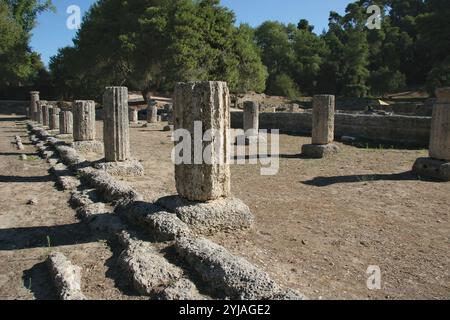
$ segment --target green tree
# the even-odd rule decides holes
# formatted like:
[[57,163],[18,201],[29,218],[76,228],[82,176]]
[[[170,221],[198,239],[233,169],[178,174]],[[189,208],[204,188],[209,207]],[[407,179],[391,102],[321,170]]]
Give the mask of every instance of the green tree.
[[105,85],[126,85],[135,90],[142,90],[144,98],[150,90],[172,90],[174,83],[178,81],[213,80],[227,81],[232,90],[264,90],[266,73],[259,56],[259,51],[254,42],[252,30],[246,27],[236,28],[234,13],[219,5],[219,0],[102,0],[93,5],[85,17],[74,42],[74,50],[69,54],[61,53],[50,66],[56,77],[63,70],[72,70],[75,74],[70,78],[80,82],[76,87],[85,88],[84,92],[94,98],[103,91]]
[[0,59],[2,62],[0,65],[0,86],[11,86],[22,85],[31,82],[45,75],[45,69],[38,54],[32,52],[29,46],[30,33],[36,22],[36,18],[37,14],[50,8],[51,2],[47,1],[43,4],[37,1],[25,0],[2,0],[0,3]]
[[259,49],[254,40],[254,31],[248,24],[241,24],[236,32],[234,50],[238,60],[238,78],[237,83],[234,89],[238,92],[245,92],[250,91],[263,92],[266,88],[266,82],[268,75],[267,69],[262,63]]

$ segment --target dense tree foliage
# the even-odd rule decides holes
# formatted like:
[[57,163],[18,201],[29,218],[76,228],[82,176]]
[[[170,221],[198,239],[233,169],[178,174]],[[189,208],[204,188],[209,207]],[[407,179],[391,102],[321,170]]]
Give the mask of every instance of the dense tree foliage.
[[36,83],[43,79],[47,78],[47,73],[41,60],[39,55],[31,50],[29,46],[30,33],[35,25],[37,14],[53,7],[49,0],[42,2],[35,0],[0,0],[0,87],[23,85],[31,83]]
[[93,6],[85,17],[82,26],[77,35],[74,47],[60,50],[57,56],[52,58],[50,66],[55,79],[55,83],[61,85],[61,92],[64,96],[73,95],[95,98],[106,85],[126,85],[134,89],[140,89],[145,94],[150,90],[172,90],[174,82],[200,80],[223,80],[228,82],[233,91],[264,91],[267,72],[261,61],[259,50],[253,40],[253,31],[247,24],[236,28],[234,13],[219,5],[219,0],[203,0],[199,1],[183,0],[100,0]]
[[[297,24],[285,24],[269,20],[254,29],[245,24],[236,26],[234,13],[221,5],[219,0],[99,0],[88,11],[71,47],[62,48],[51,60],[50,69],[53,84],[63,98],[98,98],[106,85],[125,85],[135,90],[142,90],[144,97],[151,90],[172,90],[176,81],[225,80],[234,92],[256,91],[292,97],[325,93],[347,96],[383,95],[410,87],[425,86],[432,94],[437,86],[450,85],[450,4],[448,0],[356,0],[348,5],[343,15],[331,11],[327,30],[319,34],[307,20],[301,18]],[[29,34],[35,24],[37,14],[52,7],[49,0],[0,0],[0,80],[4,84],[20,85],[35,79],[45,79],[45,71],[38,56],[28,48]],[[375,3],[381,7],[381,29],[368,29],[368,18],[372,15],[366,9]]]

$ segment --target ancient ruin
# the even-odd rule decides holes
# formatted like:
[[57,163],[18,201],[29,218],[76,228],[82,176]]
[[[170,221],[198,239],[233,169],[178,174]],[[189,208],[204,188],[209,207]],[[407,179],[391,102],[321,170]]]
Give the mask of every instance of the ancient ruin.
[[60,117],[60,109],[56,107],[54,107],[49,110],[49,129],[52,130],[58,130],[59,133]]
[[158,109],[156,104],[151,100],[148,101],[147,114],[147,123],[150,124],[157,124],[158,122]]
[[[252,227],[253,221],[253,216],[247,206],[241,201],[232,197],[230,187],[230,168],[227,157],[230,146],[229,137],[229,92],[226,82],[196,82],[177,84],[174,95],[174,130],[183,129],[190,133],[191,145],[201,144],[201,150],[204,150],[203,159],[198,159],[195,154],[189,155],[188,163],[175,164],[175,177],[178,196],[160,199],[158,203],[172,211],[176,212],[183,221],[196,225],[201,229],[207,229],[211,232],[216,229],[235,228],[239,229]],[[201,125],[203,132],[211,130],[215,143],[201,141],[202,137],[195,136],[196,125]]]
[[130,109],[129,112],[129,120],[131,124],[135,124],[138,123],[139,119],[138,121],[138,110],[134,109]]
[[83,150],[97,152],[103,152],[103,143],[96,141],[96,132],[95,101],[87,101],[79,100],[74,102],[73,109],[73,137],[74,141],[72,147],[78,150]]
[[105,162],[97,163],[96,168],[105,170],[111,174],[118,175],[144,175],[144,170],[141,164],[137,161],[132,159],[130,149],[129,134],[128,89],[125,87],[107,87],[103,96],[104,119],[103,124],[104,149],[105,155]]
[[445,181],[450,181],[450,88],[443,88],[436,91],[437,100],[434,106],[433,111],[431,131],[429,153],[429,158],[419,158],[415,163],[412,171],[420,177],[440,180]]
[[43,104],[42,107],[42,125],[45,127],[49,127],[50,114],[50,110],[52,107],[51,105],[47,104]]
[[[92,0],[70,3],[63,1],[1,0],[0,6],[0,300],[55,300],[140,301],[150,306],[149,313],[171,319],[260,319],[279,318],[290,306],[302,316],[304,300],[330,301],[341,300],[448,300],[450,296],[450,55],[449,0],[345,1],[245,1],[208,0],[152,1]],[[14,316],[23,310],[6,301]],[[67,316],[48,308],[45,315]],[[122,307],[123,313],[131,317],[131,308]]]
[[236,143],[239,145],[244,144],[242,145],[247,145],[256,144],[263,139],[259,135],[259,106],[257,102],[251,101],[245,101],[243,105],[244,107],[243,124],[244,135],[236,137]]
[[313,118],[312,133],[312,144],[302,145],[302,156],[312,158],[321,158],[329,156],[338,152],[339,150],[337,146],[331,143],[334,141],[334,129],[335,97],[331,95],[316,95],[313,99],[313,113],[312,120]]
[[29,114],[29,118],[35,121],[37,121],[37,114],[38,110],[37,107],[37,103],[40,99],[39,96],[39,92],[35,91],[31,91],[33,92],[30,92],[31,102],[30,100]]
[[62,136],[71,137],[73,136],[73,113],[70,111],[61,111],[60,114],[60,121],[59,125],[60,133],[59,137],[62,138],[64,137]]

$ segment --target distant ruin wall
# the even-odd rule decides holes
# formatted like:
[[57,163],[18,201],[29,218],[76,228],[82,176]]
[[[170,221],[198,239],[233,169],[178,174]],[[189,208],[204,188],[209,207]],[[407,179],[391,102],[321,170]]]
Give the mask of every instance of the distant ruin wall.
[[[335,134],[337,139],[343,136],[351,136],[365,140],[396,145],[403,145],[427,148],[429,143],[431,124],[431,117],[384,116],[353,114],[347,114],[337,113],[335,117]],[[312,130],[312,113],[260,113],[260,129],[280,129],[281,132],[296,133],[310,135]],[[243,112],[231,112],[231,118],[232,128],[243,128]]]
[[26,108],[30,106],[30,101],[19,101],[15,100],[15,101],[4,100],[0,100],[0,113],[3,114],[11,114],[22,115],[26,115]]

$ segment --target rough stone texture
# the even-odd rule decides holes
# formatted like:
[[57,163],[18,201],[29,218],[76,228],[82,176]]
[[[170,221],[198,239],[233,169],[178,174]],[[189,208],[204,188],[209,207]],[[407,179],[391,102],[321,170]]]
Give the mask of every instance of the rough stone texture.
[[119,214],[126,219],[129,223],[140,226],[142,228],[148,230],[158,241],[171,241],[178,237],[190,235],[191,231],[186,223],[182,221],[173,213],[169,213],[165,211],[160,207],[151,203],[139,202],[134,202],[134,203],[119,209]]
[[149,101],[147,109],[147,122],[150,123],[158,123],[158,110],[156,104],[152,104],[154,103],[151,101]]
[[340,151],[339,147],[333,144],[321,145],[309,144],[307,144],[302,146],[302,156],[306,158],[319,159],[327,157],[335,154],[339,152]]
[[72,264],[62,253],[53,253],[49,255],[48,261],[49,269],[54,281],[55,286],[58,292],[59,297],[63,300],[87,300],[81,290],[81,268]]
[[107,202],[115,202],[128,203],[142,200],[142,196],[135,191],[132,187],[120,181],[116,180],[106,172],[99,170],[89,169],[85,169],[79,171],[81,178],[86,184],[90,185],[95,188],[100,195],[102,195]]
[[145,173],[144,169],[142,165],[139,161],[131,160],[120,162],[105,162],[95,163],[94,166],[97,169],[105,171],[113,176],[143,176]]
[[35,91],[31,91],[33,92],[30,92],[30,105],[28,117],[32,120],[37,121],[37,120],[36,116],[38,111],[37,106],[37,101],[41,100],[40,99],[39,96],[39,92]]
[[42,125],[48,127],[49,127],[50,113],[49,113],[51,108],[53,108],[50,105],[46,104],[45,103],[42,107],[42,115],[43,113],[42,120]]
[[77,217],[83,220],[91,217],[97,215],[103,214],[107,214],[109,211],[106,207],[104,203],[100,202],[96,202],[98,203],[94,203],[79,207],[76,211],[77,213]]
[[107,213],[105,214],[97,213],[88,217],[87,220],[91,232],[96,233],[105,233],[109,235],[117,235],[127,228],[121,221],[120,217],[113,214]]
[[81,192],[79,191],[75,191],[71,192],[70,204],[75,208],[77,208],[83,206],[87,206],[92,204],[97,201],[98,201],[98,198],[96,194],[95,189],[91,189],[89,190],[85,190]]
[[[413,147],[428,148],[430,140],[431,117],[404,116],[396,115],[387,116],[360,114],[353,114],[335,113],[335,136],[352,136],[360,140],[368,140],[380,143],[409,146]],[[305,135],[310,135],[312,128],[312,113],[307,112],[303,113],[286,113],[260,113],[260,129],[279,129],[283,132],[299,133]],[[243,112],[231,112],[232,128],[237,129],[242,129],[243,125]]]
[[245,134],[249,137],[258,136],[259,130],[259,104],[253,101],[245,101],[244,104],[244,129],[243,127]]
[[254,217],[247,206],[241,200],[233,198],[222,199],[206,202],[193,202],[177,196],[165,197],[158,200],[157,204],[176,214],[180,220],[184,222],[197,232],[204,234],[211,234],[220,231],[228,231],[251,228],[254,223]]
[[213,290],[223,294],[231,299],[254,300],[266,300],[274,298],[281,293],[285,291],[265,273],[244,259],[233,255],[224,248],[204,238],[182,237],[177,240],[175,244],[175,248],[177,252],[198,274],[208,285]]
[[43,124],[43,116],[44,118],[43,110],[43,106],[47,104],[48,104],[48,102],[43,100],[41,100],[37,102],[37,113],[35,117],[35,122],[36,120],[39,124]]
[[70,146],[79,152],[93,152],[97,153],[102,154],[104,150],[104,144],[99,141],[94,140],[90,141],[74,141]]
[[129,240],[129,244],[127,249],[123,251],[119,259],[121,265],[126,272],[131,276],[134,287],[140,294],[152,296],[159,293],[176,281],[182,277],[182,270],[170,263],[155,250],[151,243],[143,242],[141,241]]
[[129,112],[129,119],[130,123],[138,123],[139,119],[138,121],[138,111],[135,109],[130,109]]
[[208,300],[204,295],[200,294],[197,288],[193,282],[185,278],[183,278],[173,283],[163,290],[158,296],[158,300],[169,300],[173,301],[188,300],[193,300],[197,301],[202,300]]
[[74,177],[70,170],[64,164],[60,163],[58,163],[52,167],[50,171],[56,176],[59,185],[65,190],[73,190],[79,187],[80,186],[80,182],[78,179]]
[[191,164],[180,164],[175,166],[176,187],[179,195],[193,201],[208,201],[230,196],[230,169],[226,159],[230,145],[228,140],[229,120],[229,109],[230,97],[226,82],[196,82],[192,83],[180,83],[176,85],[174,96],[174,114],[175,130],[180,129],[188,130],[191,134],[192,147],[195,141],[194,128],[194,122],[201,121],[203,132],[214,128],[214,139],[216,143],[200,142],[203,146],[202,151],[208,146],[210,164],[194,164],[194,146],[191,155]]
[[56,107],[54,107],[49,110],[49,126],[50,130],[59,130],[60,120],[60,109]]
[[73,108],[73,135],[75,141],[91,141],[95,140],[96,129],[95,126],[95,101],[75,101]]
[[416,160],[416,161],[413,167],[413,172],[420,177],[427,178],[440,181],[444,181],[446,182],[450,181],[450,162],[448,161],[439,160],[431,158],[420,158]]
[[433,112],[431,132],[429,152],[430,156],[431,157],[436,159],[450,161],[450,87],[436,90],[437,101],[433,108]]
[[335,99],[334,95],[316,95],[313,99],[313,119],[312,144],[328,144],[334,141],[334,121]]
[[60,113],[60,123],[59,127],[61,136],[62,135],[72,135],[73,133],[73,113],[70,111],[63,111],[61,112]]
[[125,87],[107,87],[103,96],[104,120],[103,134],[104,138],[105,158],[107,162],[118,162],[130,160],[131,156],[130,152],[129,135],[128,102],[128,89]]
[[57,150],[62,160],[66,165],[71,166],[77,166],[85,162],[86,160],[85,158],[78,154],[76,150],[68,146],[62,145],[58,145],[60,146],[56,146],[56,150]]

